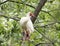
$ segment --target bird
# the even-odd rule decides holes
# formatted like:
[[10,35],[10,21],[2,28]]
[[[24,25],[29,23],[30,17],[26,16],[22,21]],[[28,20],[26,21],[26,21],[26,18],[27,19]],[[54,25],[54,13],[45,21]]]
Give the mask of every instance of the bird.
[[28,12],[26,16],[21,18],[20,21],[19,21],[23,31],[23,40],[29,40],[30,38],[30,34],[35,31],[34,30],[33,24],[31,20],[31,17],[34,17],[34,14],[30,12]]

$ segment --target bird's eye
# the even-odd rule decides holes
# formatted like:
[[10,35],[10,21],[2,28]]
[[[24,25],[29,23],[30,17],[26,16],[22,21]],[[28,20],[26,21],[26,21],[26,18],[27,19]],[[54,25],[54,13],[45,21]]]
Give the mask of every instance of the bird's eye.
[[29,14],[31,15],[29,16],[34,17],[34,14],[32,13]]
[[32,13],[30,13],[30,16],[32,16]]

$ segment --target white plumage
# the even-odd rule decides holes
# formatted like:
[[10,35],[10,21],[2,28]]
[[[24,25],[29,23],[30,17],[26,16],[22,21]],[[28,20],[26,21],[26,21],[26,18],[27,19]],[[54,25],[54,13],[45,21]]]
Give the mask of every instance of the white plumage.
[[32,17],[30,16],[33,16],[29,11],[26,16],[27,17],[22,17],[20,20],[20,24],[22,27],[22,29],[27,30],[28,30],[31,34],[34,30],[33,24],[30,18]]

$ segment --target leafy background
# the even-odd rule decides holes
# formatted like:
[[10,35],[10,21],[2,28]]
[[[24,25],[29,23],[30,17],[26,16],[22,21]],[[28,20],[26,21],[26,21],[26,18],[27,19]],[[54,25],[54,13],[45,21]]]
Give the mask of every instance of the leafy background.
[[[0,0],[0,14],[4,14],[2,15],[0,15],[0,46],[21,46],[22,43],[21,37],[22,39],[22,35],[21,31],[22,33],[21,29],[22,30],[20,25],[19,22],[19,21],[13,19],[16,18],[14,19],[19,18],[20,19],[22,17],[26,15],[26,13],[32,11],[30,12],[34,12],[35,9],[39,2],[39,0],[33,0],[35,1],[31,0]],[[41,46],[60,46],[60,0],[47,0],[46,4],[44,6],[38,16],[34,24],[35,31],[33,31],[35,32],[31,34],[30,41],[24,41],[24,44],[22,46],[34,46],[39,44]]]

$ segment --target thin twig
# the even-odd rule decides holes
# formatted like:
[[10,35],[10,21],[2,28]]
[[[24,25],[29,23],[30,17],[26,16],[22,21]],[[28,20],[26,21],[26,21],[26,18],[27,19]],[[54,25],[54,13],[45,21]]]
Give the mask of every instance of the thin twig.
[[35,7],[29,4],[22,2],[15,1],[9,0],[9,2],[14,2],[15,3],[22,4],[26,5],[35,9]]
[[[54,45],[54,42],[52,41],[42,33],[43,32],[37,31],[39,30],[35,28],[37,32],[38,32],[45,38],[50,41],[50,43]],[[37,46],[41,44],[39,43],[35,45],[37,45]]]
[[10,17],[3,15],[5,14],[0,14],[1,17],[3,17],[11,19],[18,21],[21,19],[17,17]]
[[51,43],[39,43],[34,46],[39,46],[41,44],[53,44]]

